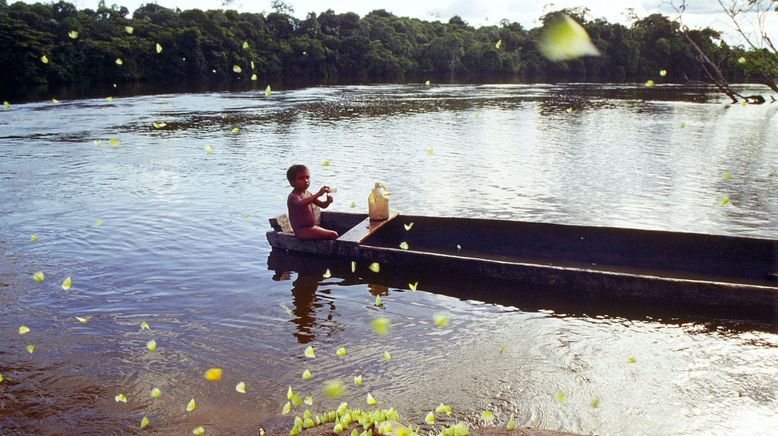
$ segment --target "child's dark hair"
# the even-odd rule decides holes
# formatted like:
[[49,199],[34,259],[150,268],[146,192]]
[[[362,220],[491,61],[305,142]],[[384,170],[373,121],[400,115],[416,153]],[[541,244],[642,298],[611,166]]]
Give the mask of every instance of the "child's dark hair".
[[290,167],[287,171],[286,175],[289,182],[291,184],[302,171],[307,170],[307,168],[305,165],[295,164]]

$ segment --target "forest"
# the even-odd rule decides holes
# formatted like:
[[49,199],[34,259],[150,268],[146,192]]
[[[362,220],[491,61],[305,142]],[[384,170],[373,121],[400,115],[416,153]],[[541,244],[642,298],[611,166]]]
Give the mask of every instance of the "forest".
[[456,15],[445,22],[396,16],[384,10],[375,10],[362,17],[354,13],[312,12],[303,19],[295,18],[284,2],[275,2],[272,13],[241,13],[234,10],[172,10],[149,2],[131,13],[127,8],[102,2],[96,10],[80,9],[68,2],[30,4],[0,0],[0,93],[28,86],[85,83],[115,83],[120,81],[205,83],[217,80],[263,81],[270,77],[296,78],[319,83],[342,82],[453,80],[464,77],[510,77],[528,80],[639,81],[657,77],[659,70],[670,72],[662,81],[680,83],[707,81],[704,68],[690,40],[706,53],[730,82],[774,80],[778,73],[777,57],[765,49],[729,46],[713,28],[683,32],[678,22],[660,14],[632,18],[630,26],[589,18],[586,8],[550,12],[539,20],[544,24],[565,12],[584,26],[602,55],[561,62],[550,62],[541,55],[536,44],[543,28],[525,29],[521,24],[504,20],[492,26],[472,27]]

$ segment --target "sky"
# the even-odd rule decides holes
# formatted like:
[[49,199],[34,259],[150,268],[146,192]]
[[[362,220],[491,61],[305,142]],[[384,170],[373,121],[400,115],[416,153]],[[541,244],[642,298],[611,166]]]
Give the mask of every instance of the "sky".
[[[640,18],[658,12],[674,18],[678,14],[669,6],[670,0],[520,0],[494,1],[472,0],[427,0],[423,2],[415,0],[289,0],[285,2],[293,7],[295,16],[303,19],[308,12],[319,13],[331,8],[337,13],[354,12],[362,16],[375,9],[384,9],[396,15],[412,17],[430,21],[446,21],[455,14],[461,17],[469,24],[475,26],[498,24],[501,19],[519,22],[526,28],[538,27],[538,19],[546,12],[585,5],[590,9],[589,19],[604,18],[611,22],[627,23],[627,9],[632,7]],[[725,40],[732,44],[743,44],[742,40],[736,33],[730,19],[720,12],[719,0],[687,0],[688,5],[682,21],[691,29],[708,26],[722,32]],[[115,3],[132,11],[142,4],[151,2],[170,8],[191,9],[224,9],[223,0],[105,0],[108,5]],[[246,12],[271,12],[271,0],[232,0],[228,8]],[[769,13],[766,28],[773,41],[778,40],[778,13]],[[96,8],[98,0],[70,0],[80,8]],[[750,31],[756,29],[756,20],[752,18],[743,26]]]

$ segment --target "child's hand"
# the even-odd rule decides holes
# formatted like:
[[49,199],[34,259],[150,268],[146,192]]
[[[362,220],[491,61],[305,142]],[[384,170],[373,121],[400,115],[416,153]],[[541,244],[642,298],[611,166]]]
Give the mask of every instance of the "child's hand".
[[328,194],[326,197],[326,204],[331,204],[334,200],[333,196]]
[[322,186],[322,188],[317,192],[318,193],[314,196],[319,197],[324,194],[330,192],[330,188],[327,186]]

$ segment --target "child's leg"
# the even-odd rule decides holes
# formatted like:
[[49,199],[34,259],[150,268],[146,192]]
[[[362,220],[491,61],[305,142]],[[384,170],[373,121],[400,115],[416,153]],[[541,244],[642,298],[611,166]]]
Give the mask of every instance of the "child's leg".
[[325,239],[329,239],[333,240],[338,238],[338,233],[334,231],[323,228],[319,226],[314,226],[312,227],[302,228],[295,230],[295,235],[298,239],[303,240]]

